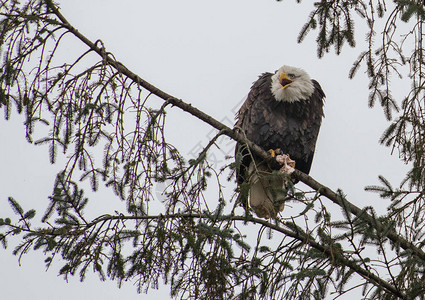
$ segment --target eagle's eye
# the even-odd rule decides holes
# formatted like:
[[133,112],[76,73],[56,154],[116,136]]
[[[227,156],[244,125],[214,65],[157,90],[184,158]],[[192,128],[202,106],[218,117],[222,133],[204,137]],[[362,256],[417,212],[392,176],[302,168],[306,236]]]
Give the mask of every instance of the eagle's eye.
[[292,80],[296,78],[296,75],[291,73],[290,74],[289,72],[288,77]]

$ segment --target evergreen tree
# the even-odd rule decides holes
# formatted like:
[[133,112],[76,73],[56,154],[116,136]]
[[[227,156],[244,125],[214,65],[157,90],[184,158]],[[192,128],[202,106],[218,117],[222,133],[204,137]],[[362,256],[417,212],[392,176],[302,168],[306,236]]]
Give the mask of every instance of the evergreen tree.
[[[337,0],[316,2],[299,36],[300,43],[311,30],[317,31],[318,56],[322,57],[333,48],[340,55],[345,44],[355,46],[355,22],[366,22],[368,47],[353,64],[350,77],[360,68],[366,68],[370,81],[370,106],[380,103],[390,124],[382,135],[381,142],[399,153],[400,159],[412,166],[403,181],[395,186],[381,175],[381,184],[365,188],[390,201],[387,214],[377,215],[372,207],[359,208],[350,202],[341,190],[333,191],[297,169],[292,176],[315,191],[302,191],[290,185],[287,189],[288,200],[294,201],[300,213],[291,219],[264,220],[243,209],[242,199],[247,187],[243,185],[230,199],[223,194],[223,184],[234,184],[233,173],[239,162],[238,156],[217,169],[209,160],[208,154],[222,135],[246,144],[252,152],[274,163],[265,151],[202,111],[150,84],[117,60],[101,41],[92,41],[71,25],[52,0],[8,0],[0,2],[0,49],[2,53],[0,77],[0,105],[8,120],[14,109],[25,116],[26,137],[29,142],[49,145],[51,163],[55,163],[59,155],[66,154],[67,160],[55,181],[47,209],[37,222],[35,209],[26,210],[11,196],[8,200],[15,215],[0,215],[0,240],[6,249],[9,239],[19,239],[20,243],[12,252],[20,256],[31,250],[42,250],[46,255],[46,266],[56,263],[59,255],[64,263],[59,273],[66,277],[77,274],[83,279],[90,269],[121,284],[125,280],[137,281],[139,292],[154,287],[162,280],[171,286],[171,294],[178,298],[205,299],[295,299],[324,298],[331,291],[341,295],[351,288],[350,280],[354,278],[364,297],[369,299],[423,299],[425,292],[424,276],[425,262],[424,241],[425,165],[424,66],[422,32],[425,13],[423,1],[414,0],[386,1]],[[217,134],[199,151],[196,159],[188,159],[166,139],[165,121],[171,105],[189,113],[217,130]],[[85,197],[83,181],[88,179],[93,192],[105,186],[128,205],[126,211],[116,211],[90,218],[85,215],[90,198]],[[89,49],[74,60],[59,63],[56,57],[66,35],[71,35]],[[407,74],[412,87],[402,100],[392,96],[390,78]],[[164,210],[154,215],[150,206],[157,201],[153,187],[160,183],[163,187]],[[332,216],[323,203],[327,198],[342,210],[342,218]],[[33,140],[40,123],[48,127],[46,137]],[[216,185],[216,196],[214,200],[205,190]],[[378,253],[371,257],[371,249]]]

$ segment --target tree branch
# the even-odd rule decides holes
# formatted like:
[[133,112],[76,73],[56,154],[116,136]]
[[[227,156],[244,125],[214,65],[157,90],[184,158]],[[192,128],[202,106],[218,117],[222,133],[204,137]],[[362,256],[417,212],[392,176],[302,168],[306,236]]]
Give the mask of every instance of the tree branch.
[[[62,23],[61,25],[103,58],[106,63],[112,66],[119,72],[125,75],[144,88],[165,101],[189,113],[213,127],[234,140],[241,143],[246,143],[249,148],[263,159],[273,164],[277,164],[276,160],[269,156],[267,152],[257,145],[246,139],[243,134],[226,126],[207,114],[193,106],[163,91],[146,81],[130,70],[116,59],[102,47],[98,46],[99,43],[94,43],[82,34],[68,22],[51,0],[45,0],[47,5]],[[425,252],[408,241],[404,238],[392,232],[385,230],[383,225],[372,216],[336,193],[329,188],[318,182],[308,175],[296,169],[293,176],[329,199],[334,203],[340,206],[346,211],[367,222],[373,228],[390,239],[395,244],[419,257],[421,260],[425,261]],[[261,220],[257,223],[272,225],[268,221]]]
[[69,227],[65,234],[63,230],[54,228],[44,228],[33,230],[28,227],[22,227],[11,224],[7,225],[16,230],[18,229],[34,235],[50,236],[54,238],[57,237],[71,236],[75,237],[85,233],[90,228],[94,229],[99,224],[103,224],[114,221],[118,221],[122,222],[128,220],[138,221],[145,220],[158,220],[181,219],[199,219],[219,221],[236,221],[249,222],[254,224],[258,224],[297,240],[308,245],[326,255],[333,265],[343,265],[351,269],[367,280],[385,289],[390,293],[401,299],[407,299],[407,296],[397,289],[392,285],[378,276],[363,268],[350,259],[345,258],[341,252],[331,246],[326,246],[319,243],[312,239],[309,235],[299,231],[285,229],[280,226],[271,223],[264,219],[252,217],[229,215],[222,215],[214,216],[203,214],[178,214],[134,216],[116,215],[105,214],[85,224],[81,224],[80,228],[73,230]]

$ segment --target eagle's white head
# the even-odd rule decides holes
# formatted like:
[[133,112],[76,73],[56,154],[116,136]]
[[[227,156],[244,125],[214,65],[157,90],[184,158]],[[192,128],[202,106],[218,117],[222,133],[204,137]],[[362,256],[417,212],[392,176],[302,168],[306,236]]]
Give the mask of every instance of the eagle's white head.
[[293,102],[308,99],[313,93],[315,88],[312,81],[310,77],[304,70],[290,66],[283,65],[271,78],[272,79],[271,90],[277,101]]

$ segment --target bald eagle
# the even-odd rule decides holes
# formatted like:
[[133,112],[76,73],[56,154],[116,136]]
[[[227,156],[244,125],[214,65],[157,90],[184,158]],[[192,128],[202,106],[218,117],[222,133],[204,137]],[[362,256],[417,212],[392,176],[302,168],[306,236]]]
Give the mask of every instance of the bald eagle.
[[[317,139],[323,115],[323,105],[325,94],[317,81],[311,79],[307,73],[301,69],[284,65],[274,73],[263,73],[253,85],[246,99],[237,114],[235,128],[242,131],[245,137],[265,150],[270,152],[272,156],[279,152],[288,156],[295,161],[295,167],[305,173],[309,173],[313,158]],[[241,157],[239,166],[236,173],[238,185],[244,182],[249,183],[249,204],[259,217],[267,218],[276,217],[277,213],[283,209],[282,190],[284,183],[284,176],[277,176],[270,166],[263,162],[242,143],[237,143],[236,152]]]

